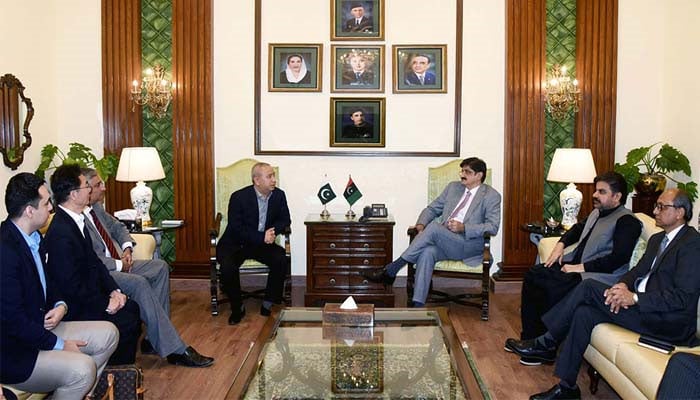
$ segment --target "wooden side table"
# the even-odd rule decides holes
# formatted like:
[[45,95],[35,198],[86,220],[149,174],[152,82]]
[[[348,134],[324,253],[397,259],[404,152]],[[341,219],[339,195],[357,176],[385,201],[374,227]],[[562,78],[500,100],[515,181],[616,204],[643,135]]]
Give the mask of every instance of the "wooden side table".
[[382,284],[370,282],[361,275],[362,271],[380,268],[392,261],[393,237],[393,228],[395,223],[392,217],[361,222],[356,219],[347,219],[343,214],[333,214],[326,220],[317,215],[309,214],[305,221],[307,232],[307,260],[305,306],[320,306],[328,302],[341,302],[351,294],[357,303],[373,303],[380,306],[394,307],[394,294],[391,287],[386,287]]

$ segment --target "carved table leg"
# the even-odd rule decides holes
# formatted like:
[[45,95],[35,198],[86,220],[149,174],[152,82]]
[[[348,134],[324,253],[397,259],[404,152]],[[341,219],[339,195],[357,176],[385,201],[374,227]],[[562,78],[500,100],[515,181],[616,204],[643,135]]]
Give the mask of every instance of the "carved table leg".
[[589,387],[591,394],[595,394],[597,392],[600,379],[600,374],[591,366],[589,366],[587,371],[590,379],[590,385]]

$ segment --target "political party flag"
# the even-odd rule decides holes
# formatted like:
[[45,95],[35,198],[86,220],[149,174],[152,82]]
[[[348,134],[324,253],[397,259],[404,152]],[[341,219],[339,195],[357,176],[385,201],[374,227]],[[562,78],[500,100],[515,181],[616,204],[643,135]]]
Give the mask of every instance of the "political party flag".
[[322,186],[319,190],[317,195],[323,205],[327,204],[329,202],[335,198],[336,198],[336,195],[330,185],[330,183],[326,183],[326,184]]
[[343,194],[345,198],[351,206],[358,200],[362,197],[362,194],[357,187],[350,176],[344,192]]

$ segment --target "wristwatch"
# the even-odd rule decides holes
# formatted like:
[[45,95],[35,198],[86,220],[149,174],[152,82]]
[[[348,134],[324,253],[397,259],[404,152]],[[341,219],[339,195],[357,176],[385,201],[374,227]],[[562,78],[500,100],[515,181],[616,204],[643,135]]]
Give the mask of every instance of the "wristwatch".
[[634,304],[637,304],[639,302],[639,298],[637,293],[633,293],[633,298]]

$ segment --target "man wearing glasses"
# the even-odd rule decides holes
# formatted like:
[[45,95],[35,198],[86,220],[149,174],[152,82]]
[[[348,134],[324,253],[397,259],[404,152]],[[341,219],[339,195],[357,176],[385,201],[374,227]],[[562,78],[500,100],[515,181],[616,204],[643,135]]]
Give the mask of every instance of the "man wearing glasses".
[[530,399],[580,398],[580,391],[576,384],[579,369],[593,329],[599,323],[612,323],[641,334],[652,336],[681,346],[696,346],[700,341],[695,335],[698,300],[700,293],[700,276],[697,265],[700,255],[700,235],[694,228],[687,225],[692,217],[692,203],[684,191],[675,188],[664,191],[657,200],[654,211],[656,225],[664,230],[650,237],[647,248],[637,266],[628,272],[612,287],[595,280],[585,280],[542,318],[548,329],[546,333],[534,339],[520,341],[511,339],[505,343],[511,350],[522,357],[546,359],[555,359],[558,343],[562,346],[555,371],[561,382],[547,391],[534,395]]
[[392,285],[399,270],[409,263],[414,263],[416,267],[415,286],[412,301],[413,307],[421,307],[425,305],[432,277],[433,267],[437,261],[453,259],[465,261],[482,256],[484,243],[483,235],[488,232],[492,236],[498,232],[500,221],[500,209],[501,195],[494,189],[485,183],[487,168],[484,161],[474,156],[461,161],[460,180],[451,182],[437,198],[420,213],[415,228],[420,232],[400,257],[382,269],[364,272],[363,276],[372,281]]
[[104,320],[116,324],[120,334],[118,345],[108,364],[131,364],[135,362],[136,344],[141,331],[141,324],[138,305],[126,297],[92,249],[83,211],[88,204],[92,189],[76,164],[58,166],[51,178],[51,187],[56,205],[55,215],[41,245],[46,250],[48,262],[46,272],[57,284],[71,308],[64,320],[79,321]]

